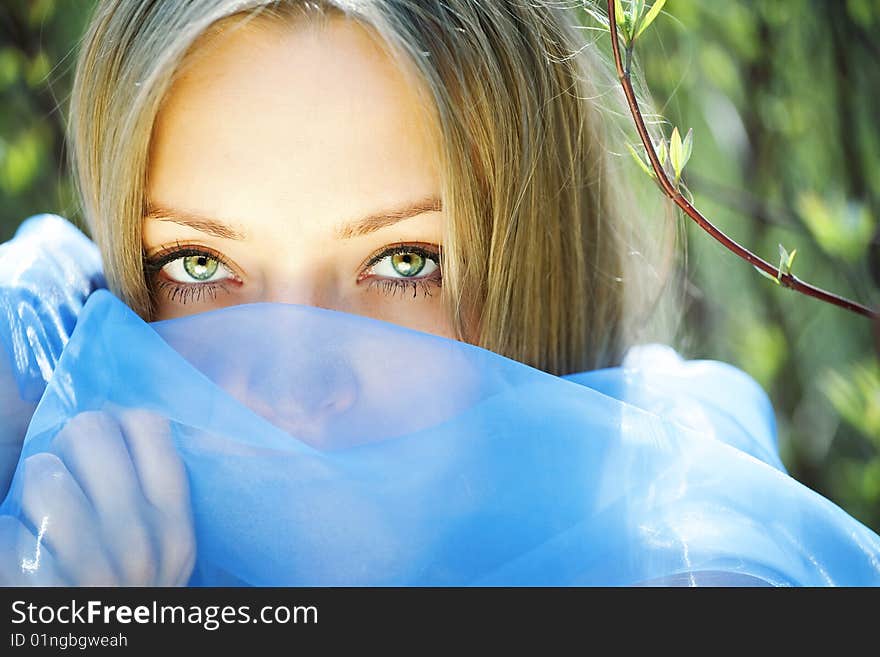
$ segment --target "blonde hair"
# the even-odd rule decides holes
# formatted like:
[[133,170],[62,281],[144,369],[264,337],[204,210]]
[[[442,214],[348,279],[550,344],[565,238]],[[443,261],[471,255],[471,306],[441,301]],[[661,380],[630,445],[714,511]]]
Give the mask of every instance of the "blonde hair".
[[[440,137],[441,199],[449,221],[443,257],[443,302],[460,338],[554,374],[618,365],[627,347],[640,340],[669,340],[670,295],[663,292],[668,287],[672,245],[656,236],[669,233],[669,221],[646,222],[637,212],[628,172],[607,148],[615,114],[625,110],[609,68],[578,26],[573,3],[526,0],[483,2],[475,0],[192,0],[104,0],[97,5],[78,58],[69,116],[70,153],[85,220],[102,253],[109,287],[146,320],[154,312],[144,271],[140,232],[146,209],[146,177],[152,129],[166,93],[200,39],[231,23],[242,24],[254,19],[291,20],[296,16],[342,15],[370,26],[422,92]],[[666,254],[665,272],[657,273],[653,251]]]

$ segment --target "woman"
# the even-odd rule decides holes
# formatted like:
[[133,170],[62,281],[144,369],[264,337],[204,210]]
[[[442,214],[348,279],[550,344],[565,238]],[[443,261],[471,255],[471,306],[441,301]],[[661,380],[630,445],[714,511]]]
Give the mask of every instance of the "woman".
[[[644,252],[617,197],[623,195],[604,143],[606,124],[596,104],[609,94],[592,50],[582,52],[574,14],[560,5],[516,2],[484,7],[474,3],[251,3],[256,11],[226,16],[242,6],[233,2],[197,2],[180,9],[165,3],[101,3],[84,42],[72,98],[71,134],[75,166],[91,233],[102,250],[109,286],[144,319],[164,318],[243,301],[282,299],[328,306],[462,338],[557,374],[617,363],[654,292],[633,251]],[[442,295],[424,268],[415,287],[418,311],[401,313],[402,289],[373,284],[371,292],[399,290],[394,299],[363,301],[340,283],[332,290],[305,285],[328,269],[355,270],[379,246],[394,242],[422,244],[421,258],[436,265],[441,241],[444,251]],[[167,288],[169,268],[158,282],[143,275],[142,249],[152,272],[169,254],[154,255],[168,244],[207,241],[206,253],[230,258],[215,280],[229,281],[217,299]],[[222,223],[221,236],[169,221],[177,213]],[[279,290],[278,281],[292,279],[302,284]],[[279,250],[298,265],[278,265]],[[366,239],[370,226],[385,230]],[[404,224],[390,220],[413,214]],[[352,224],[371,216],[366,227]]]
[[[757,512],[721,486],[697,500],[680,492],[707,485],[706,469],[721,463],[740,484],[782,486],[768,406],[753,382],[726,370],[710,374],[761,407],[753,423],[740,416],[740,428],[694,403],[700,379],[669,351],[647,351],[664,382],[621,380],[615,373],[629,347],[648,336],[663,282],[649,266],[647,229],[625,212],[623,186],[607,155],[598,66],[574,27],[573,7],[547,2],[149,2],[118,0],[99,3],[82,46],[71,106],[72,157],[90,232],[100,249],[108,287],[128,308],[103,293],[93,294],[34,417],[3,518],[8,581],[81,584],[290,583],[810,583],[809,570],[791,566],[791,544],[762,547]],[[789,505],[823,529],[856,524],[796,490]],[[870,577],[876,537],[863,528],[852,577]],[[691,391],[687,404],[657,394],[663,386]],[[596,559],[613,545],[621,560]],[[202,391],[201,374],[217,386]]]

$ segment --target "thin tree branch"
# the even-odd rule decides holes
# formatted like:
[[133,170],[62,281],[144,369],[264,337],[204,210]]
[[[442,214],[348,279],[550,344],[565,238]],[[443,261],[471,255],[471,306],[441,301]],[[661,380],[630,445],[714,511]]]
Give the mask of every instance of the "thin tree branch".
[[704,230],[734,254],[778,280],[782,286],[876,320],[880,318],[880,313],[865,306],[802,281],[792,274],[783,272],[736,242],[715,226],[698,211],[673,185],[668,178],[660,162],[642,115],[630,78],[629,64],[632,57],[633,43],[628,43],[626,50],[626,68],[621,57],[615,10],[615,0],[607,0],[609,25],[612,49],[617,74],[639,134],[658,182],[664,193]]

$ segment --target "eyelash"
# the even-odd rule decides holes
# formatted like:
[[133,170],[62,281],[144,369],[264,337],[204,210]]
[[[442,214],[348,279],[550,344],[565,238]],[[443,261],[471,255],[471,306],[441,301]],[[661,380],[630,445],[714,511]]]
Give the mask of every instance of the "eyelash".
[[[229,292],[228,285],[225,281],[202,283],[182,283],[162,278],[159,274],[167,264],[184,257],[193,256],[203,256],[213,259],[228,270],[233,272],[233,268],[221,254],[205,247],[188,246],[175,243],[175,245],[162,250],[151,256],[144,256],[144,272],[157,290],[162,290],[172,302],[177,301],[183,304],[201,300],[209,293],[212,300],[216,299],[218,291]],[[425,296],[432,296],[431,288],[442,286],[442,276],[440,263],[441,255],[439,250],[425,248],[414,244],[399,243],[385,248],[369,258],[362,266],[362,270],[367,270],[387,257],[397,254],[415,253],[423,257],[434,261],[437,265],[437,274],[414,279],[375,278],[369,282],[368,289],[379,286],[384,294],[394,294],[400,290],[402,296],[408,289],[412,289],[412,298],[416,298],[420,289]]]
[[184,305],[193,301],[200,301],[209,293],[212,300],[216,299],[218,291],[229,292],[228,283],[221,281],[188,284],[162,278],[160,272],[168,264],[178,259],[190,256],[203,256],[211,258],[230,271],[234,270],[226,259],[219,253],[205,247],[187,246],[176,242],[174,246],[163,249],[151,256],[144,258],[144,269],[145,273],[157,291],[162,291],[173,302],[177,301]]
[[424,277],[411,279],[403,278],[376,278],[369,282],[368,290],[380,285],[383,293],[393,295],[400,290],[402,296],[408,289],[412,288],[412,298],[416,298],[420,289],[425,297],[432,296],[431,287],[442,287],[441,251],[431,248],[426,248],[415,244],[399,243],[387,247],[368,259],[362,268],[366,270],[381,262],[384,258],[398,254],[414,253],[424,258],[434,261],[437,265],[436,276],[432,274]]

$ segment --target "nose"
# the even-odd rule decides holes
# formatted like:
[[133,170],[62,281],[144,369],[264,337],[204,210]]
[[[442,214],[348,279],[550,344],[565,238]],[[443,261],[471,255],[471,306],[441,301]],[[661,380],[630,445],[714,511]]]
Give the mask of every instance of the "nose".
[[296,439],[314,447],[325,449],[344,447],[348,432],[341,431],[340,416],[353,407],[357,399],[357,383],[350,369],[343,364],[313,360],[298,368],[288,368],[290,361],[281,357],[275,366],[269,365],[251,373],[248,388],[248,405],[257,413]]
[[[356,404],[359,394],[359,380],[354,366],[347,354],[345,341],[339,339],[337,325],[325,314],[309,308],[292,308],[285,306],[263,306],[265,314],[260,320],[263,336],[273,352],[267,357],[245,359],[244,385],[245,402],[251,409],[295,438],[312,446],[323,449],[343,447],[352,435],[343,424],[345,414]],[[302,288],[292,291],[288,286],[282,295],[269,297],[276,303],[295,303],[305,306],[334,305],[326,302],[327,297]]]
[[266,287],[263,291],[261,301],[273,303],[293,304],[340,310],[346,310],[340,307],[340,302],[335,293],[335,280],[332,272],[309,273],[298,271],[292,271],[274,277],[278,282]]

